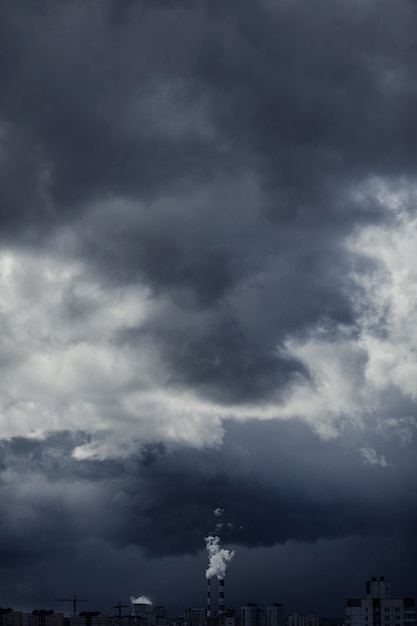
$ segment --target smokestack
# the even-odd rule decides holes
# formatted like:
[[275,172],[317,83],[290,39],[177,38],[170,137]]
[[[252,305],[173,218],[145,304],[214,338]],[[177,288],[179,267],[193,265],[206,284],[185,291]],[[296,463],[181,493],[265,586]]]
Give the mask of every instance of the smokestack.
[[220,614],[224,612],[225,611],[225,607],[224,586],[224,578],[219,578],[219,612]]
[[210,578],[207,578],[207,618],[211,618],[211,601],[210,582]]

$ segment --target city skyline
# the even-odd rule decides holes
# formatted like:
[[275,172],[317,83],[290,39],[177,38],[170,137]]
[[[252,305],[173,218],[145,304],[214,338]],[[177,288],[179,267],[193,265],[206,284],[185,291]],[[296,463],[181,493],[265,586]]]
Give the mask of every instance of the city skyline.
[[[168,621],[180,619],[181,615],[184,622],[192,626],[202,623],[215,625],[222,615],[224,623],[234,626],[234,621],[229,621],[234,617],[238,618],[240,626],[284,626],[284,622],[289,626],[318,626],[322,624],[338,624],[346,626],[377,626],[381,623],[385,626],[416,626],[416,602],[415,598],[401,596],[401,594],[391,594],[391,582],[384,576],[369,578],[360,597],[356,598],[350,596],[344,598],[343,611],[338,615],[291,612],[285,610],[285,605],[281,602],[271,602],[263,606],[255,602],[241,603],[240,607],[226,609],[223,603],[224,597],[224,578],[219,578],[217,591],[213,592],[209,585],[207,589],[207,604],[206,608],[184,607],[183,614],[173,614],[166,605],[155,606],[149,597],[142,595],[138,597],[130,596],[128,604],[123,604],[121,600],[111,607],[117,611],[106,613],[96,609],[80,609],[80,604],[89,601],[74,594],[71,598],[55,599],[55,603],[72,603],[72,611],[68,612],[51,609],[39,608],[26,612],[23,625],[16,620],[16,615],[22,610],[18,607],[0,607],[1,615],[8,615],[12,610],[15,617],[10,621],[4,622],[3,626],[61,626],[64,615],[85,620],[85,626],[104,626],[107,622],[97,621],[110,617],[120,624],[127,624],[125,618],[131,618],[133,623],[139,623],[143,626],[158,626],[149,617],[161,618],[161,626]],[[41,615],[49,616],[51,623],[28,622],[27,617]],[[213,596],[217,596],[213,608]]]
[[205,607],[208,569],[224,576],[226,604],[283,602],[289,611],[335,615],[346,594],[360,598],[362,581],[385,574],[401,595],[416,597],[417,527],[417,88],[417,3],[409,0],[0,0],[0,596],[12,606],[60,608],[53,600],[80,594],[87,607],[108,609],[118,601],[143,594],[180,612],[195,601]]
[[[162,606],[166,609],[168,618],[174,619],[188,609],[203,610],[208,616],[207,591],[204,595],[204,580],[200,596],[199,602],[192,602],[179,609],[180,605],[173,604],[173,608],[166,604],[163,597],[146,595],[124,597],[115,604],[114,600],[108,599],[106,604],[102,606],[92,606],[91,602],[82,595],[74,594],[65,598],[55,598],[49,602],[39,603],[32,607],[24,606],[10,606],[5,597],[0,598],[0,608],[11,608],[15,611],[30,613],[34,610],[52,610],[56,613],[68,616],[98,611],[103,614],[110,616],[120,615],[126,617],[134,614],[134,605],[149,606],[149,610],[158,609]],[[255,598],[244,599],[241,591],[234,589],[233,594],[234,602],[230,603],[227,599],[223,612],[232,610],[237,614],[245,606],[254,605],[266,611],[267,607],[280,606],[284,616],[298,615],[303,616],[311,615],[321,619],[330,618],[338,618],[343,619],[343,613],[355,597],[362,598],[369,597],[369,580],[380,580],[372,576],[365,582],[361,581],[361,592],[354,594],[347,594],[342,598],[325,598],[325,592],[311,604],[305,604],[305,594],[303,589],[298,589],[289,606],[283,597],[261,601]],[[218,579],[211,587],[211,616],[214,617],[221,613],[221,583]],[[383,576],[382,580],[387,580],[388,589],[387,598],[411,598],[415,603],[415,597],[395,589],[390,593],[390,580]],[[311,610],[312,605],[317,607],[321,605],[323,609],[322,613]],[[410,581],[408,589],[413,587],[414,582]],[[326,611],[326,607],[340,610]]]

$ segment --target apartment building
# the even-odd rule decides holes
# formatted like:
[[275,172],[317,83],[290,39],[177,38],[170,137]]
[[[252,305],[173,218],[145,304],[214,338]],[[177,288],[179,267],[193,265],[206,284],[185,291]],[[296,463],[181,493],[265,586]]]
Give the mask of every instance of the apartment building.
[[391,598],[390,585],[382,575],[381,577],[373,577],[366,582],[366,598],[350,598],[345,601],[345,626],[416,626],[416,618],[415,599],[406,597],[398,598]]

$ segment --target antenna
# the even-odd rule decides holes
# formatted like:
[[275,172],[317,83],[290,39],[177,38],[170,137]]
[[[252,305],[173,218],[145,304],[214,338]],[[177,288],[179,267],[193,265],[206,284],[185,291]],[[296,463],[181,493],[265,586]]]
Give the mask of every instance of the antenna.
[[76,594],[74,594],[73,598],[60,598],[55,600],[58,602],[72,602],[73,604],[73,615],[76,615],[77,603],[83,602],[87,602],[89,600],[78,598]]
[[119,626],[121,626],[121,612],[122,608],[128,608],[129,605],[123,605],[120,600],[119,600],[118,604],[113,606],[113,608],[117,608],[118,610],[118,622]]

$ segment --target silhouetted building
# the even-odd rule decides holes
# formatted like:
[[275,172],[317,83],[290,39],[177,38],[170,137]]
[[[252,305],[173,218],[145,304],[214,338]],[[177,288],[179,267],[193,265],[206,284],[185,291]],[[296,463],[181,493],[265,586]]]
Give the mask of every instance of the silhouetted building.
[[236,626],[236,618],[235,614],[233,610],[226,610],[219,614],[218,618],[218,622],[219,626]]
[[11,608],[0,608],[0,626],[22,626],[22,611],[15,611]]
[[241,626],[265,626],[265,613],[262,609],[258,607],[257,603],[247,603],[246,606],[241,607]]
[[132,612],[133,624],[141,626],[156,626],[156,616],[152,609],[152,604],[132,601]]
[[312,614],[303,615],[298,613],[294,613],[289,615],[287,621],[288,626],[319,626],[319,617]]
[[273,603],[272,606],[268,606],[266,609],[266,626],[284,626],[284,618],[283,603]]
[[366,597],[362,599],[350,598],[345,601],[345,626],[416,626],[416,619],[415,600],[412,598],[390,598],[390,583],[383,577],[378,578],[374,577],[366,582]]
[[103,614],[99,611],[82,611],[77,615],[72,615],[70,621],[70,626],[109,626],[110,621],[108,614]]
[[43,609],[37,609],[32,611],[32,613],[22,613],[22,626],[63,626],[64,622],[64,617],[62,613],[57,613],[51,609],[47,610]]
[[166,626],[168,623],[166,606],[157,606],[153,608],[151,604],[132,602],[132,609],[130,615],[114,615],[108,617],[108,624],[104,626]]
[[184,624],[187,626],[203,626],[206,622],[206,610],[202,608],[188,608],[184,610]]

